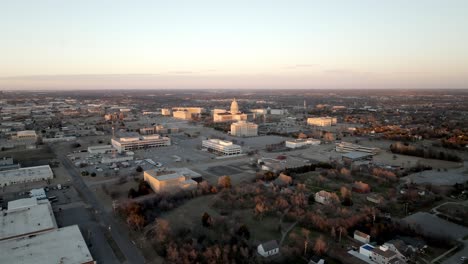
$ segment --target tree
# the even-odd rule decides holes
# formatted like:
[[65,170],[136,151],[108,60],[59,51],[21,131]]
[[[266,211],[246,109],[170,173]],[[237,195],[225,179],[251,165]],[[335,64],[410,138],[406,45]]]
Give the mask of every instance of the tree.
[[202,215],[202,225],[205,227],[209,227],[211,226],[213,221],[210,215],[206,212]]
[[143,172],[143,168],[140,166],[139,165],[136,169],[137,172]]
[[218,185],[223,188],[230,188],[232,186],[231,181],[231,180],[230,176],[222,176],[218,178]]
[[171,230],[170,225],[168,221],[164,219],[158,218],[157,220],[156,218],[155,224],[153,230],[154,234],[155,234],[154,238],[157,242],[162,243],[166,242],[171,232]]
[[324,239],[322,235],[315,241],[314,248],[314,252],[318,255],[323,255],[327,250],[328,249],[327,244]]
[[250,236],[250,231],[249,231],[247,226],[244,224],[240,226],[236,233],[237,235],[246,239],[247,240],[249,240]]

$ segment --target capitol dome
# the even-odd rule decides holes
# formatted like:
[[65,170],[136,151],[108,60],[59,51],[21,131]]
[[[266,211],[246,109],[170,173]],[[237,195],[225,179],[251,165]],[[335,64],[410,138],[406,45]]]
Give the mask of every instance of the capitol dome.
[[239,111],[238,103],[237,103],[236,99],[234,99],[231,104],[230,110],[231,114],[237,114]]

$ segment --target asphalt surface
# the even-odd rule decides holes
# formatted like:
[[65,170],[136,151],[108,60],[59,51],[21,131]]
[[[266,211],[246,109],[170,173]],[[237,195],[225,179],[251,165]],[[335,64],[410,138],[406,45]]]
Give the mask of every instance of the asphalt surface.
[[71,163],[66,157],[66,154],[62,153],[56,153],[59,160],[72,178],[72,181],[75,188],[83,197],[86,203],[90,205],[94,212],[97,220],[101,225],[108,228],[113,239],[126,259],[126,263],[136,264],[145,263],[144,258],[141,254],[138,249],[131,241],[128,236],[126,231],[112,218],[114,217],[106,213],[103,205],[99,201],[94,194],[88,187]]

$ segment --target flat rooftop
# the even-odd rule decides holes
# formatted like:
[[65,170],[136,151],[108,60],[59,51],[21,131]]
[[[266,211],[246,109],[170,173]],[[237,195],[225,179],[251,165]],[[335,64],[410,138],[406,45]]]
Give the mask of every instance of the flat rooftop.
[[43,165],[41,166],[27,167],[11,170],[0,171],[0,177],[9,177],[22,176],[31,177],[31,176],[47,178],[53,176],[53,173],[49,165]]
[[8,252],[8,254],[0,254],[0,263],[44,264],[58,263],[63,264],[74,264],[93,263],[93,259],[89,250],[77,225],[74,225],[54,230],[49,232],[33,236],[28,236],[11,240],[0,242],[0,252]]
[[[42,201],[35,204],[31,203],[31,200],[27,200],[16,203],[11,210],[2,211],[0,215],[0,241],[30,234],[36,234],[44,231],[53,229],[57,227],[51,206],[48,201]],[[10,263],[8,262],[0,262],[1,263]]]
[[144,172],[146,173],[152,177],[162,181],[177,178],[181,176],[186,176],[191,178],[195,177],[199,177],[202,176],[198,173],[191,170],[187,168],[169,168],[163,171],[153,170],[148,170]]

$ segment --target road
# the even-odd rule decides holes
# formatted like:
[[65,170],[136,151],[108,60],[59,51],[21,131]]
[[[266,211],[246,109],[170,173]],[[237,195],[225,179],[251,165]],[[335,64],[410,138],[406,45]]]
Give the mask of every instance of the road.
[[106,213],[104,206],[99,201],[94,194],[88,187],[78,172],[73,166],[70,161],[66,158],[66,154],[56,152],[58,158],[68,173],[72,178],[72,181],[75,188],[83,197],[86,203],[89,204],[95,213],[97,221],[104,227],[108,228],[113,239],[125,257],[128,263],[134,264],[145,263],[144,259],[137,247],[133,245],[126,232],[113,218],[113,216]]

